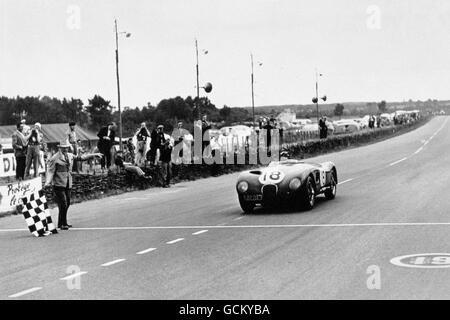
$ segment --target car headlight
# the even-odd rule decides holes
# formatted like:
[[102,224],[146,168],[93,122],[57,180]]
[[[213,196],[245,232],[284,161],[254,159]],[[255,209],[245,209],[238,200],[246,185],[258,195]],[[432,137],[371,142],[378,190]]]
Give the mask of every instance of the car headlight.
[[301,184],[301,180],[298,178],[294,178],[290,181],[289,185],[289,189],[293,191],[298,189],[299,187],[300,189]]
[[238,183],[237,188],[238,192],[243,193],[247,191],[248,189],[248,183],[246,181],[242,181]]

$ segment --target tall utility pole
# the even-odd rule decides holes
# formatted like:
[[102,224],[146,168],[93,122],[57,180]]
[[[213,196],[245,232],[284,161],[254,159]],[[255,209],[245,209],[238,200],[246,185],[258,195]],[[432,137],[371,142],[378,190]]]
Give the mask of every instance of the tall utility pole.
[[115,31],[116,49],[115,53],[116,57],[116,69],[117,87],[118,101],[119,123],[119,130],[120,142],[119,140],[120,151],[123,151],[123,147],[122,140],[123,136],[122,131],[122,120],[121,107],[120,90],[119,69],[119,34],[124,34],[127,38],[131,36],[131,33],[123,32],[118,32],[117,18],[116,20],[115,18]]
[[315,87],[316,91],[315,102],[316,100],[317,117],[317,122],[319,125],[319,104],[318,100],[319,102],[318,87],[318,74],[317,69],[315,70],[316,82]]
[[116,48],[116,52],[115,50],[116,56],[116,70],[117,86],[118,102],[119,122],[119,134],[120,142],[119,140],[120,151],[123,151],[122,138],[122,120],[121,109],[120,90],[119,71],[119,67],[118,38],[118,32],[117,19],[115,19],[115,28]]
[[199,102],[200,96],[199,77],[199,66],[198,47],[198,43],[197,39],[195,39],[196,55],[196,80],[197,98],[197,110],[199,117],[201,116],[200,111],[200,100]]
[[253,123],[253,127],[255,127],[255,121],[254,98],[254,75],[253,60],[253,56],[251,53],[251,82],[252,100],[252,111]]

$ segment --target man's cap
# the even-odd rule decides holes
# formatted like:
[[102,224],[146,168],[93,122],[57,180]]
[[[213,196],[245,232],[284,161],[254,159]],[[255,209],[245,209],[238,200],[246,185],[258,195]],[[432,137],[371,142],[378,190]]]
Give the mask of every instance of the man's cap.
[[158,125],[157,128],[158,129],[162,128],[163,130],[164,126],[165,125]]
[[36,126],[40,128],[42,127],[40,123],[38,122],[36,122],[35,125]]

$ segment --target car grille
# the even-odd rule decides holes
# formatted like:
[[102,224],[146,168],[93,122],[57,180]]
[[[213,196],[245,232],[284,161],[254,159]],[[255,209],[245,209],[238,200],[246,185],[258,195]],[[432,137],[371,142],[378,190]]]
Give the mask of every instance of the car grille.
[[263,198],[264,202],[268,202],[275,201],[277,196],[277,186],[275,185],[266,185],[262,187]]

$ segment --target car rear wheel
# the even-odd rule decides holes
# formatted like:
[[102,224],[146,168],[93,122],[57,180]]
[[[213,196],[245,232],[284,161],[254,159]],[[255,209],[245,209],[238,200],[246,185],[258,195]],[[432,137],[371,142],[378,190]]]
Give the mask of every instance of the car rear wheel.
[[308,177],[306,182],[305,183],[302,202],[303,206],[306,210],[310,210],[314,207],[315,203],[316,191],[315,192],[314,182],[312,178]]
[[336,178],[336,174],[334,171],[331,177],[330,187],[324,192],[325,197],[329,200],[331,200],[335,198],[337,190]]
[[239,201],[241,208],[244,212],[245,213],[252,213],[254,208],[255,208],[255,204],[250,202],[248,202],[240,198],[239,197]]

